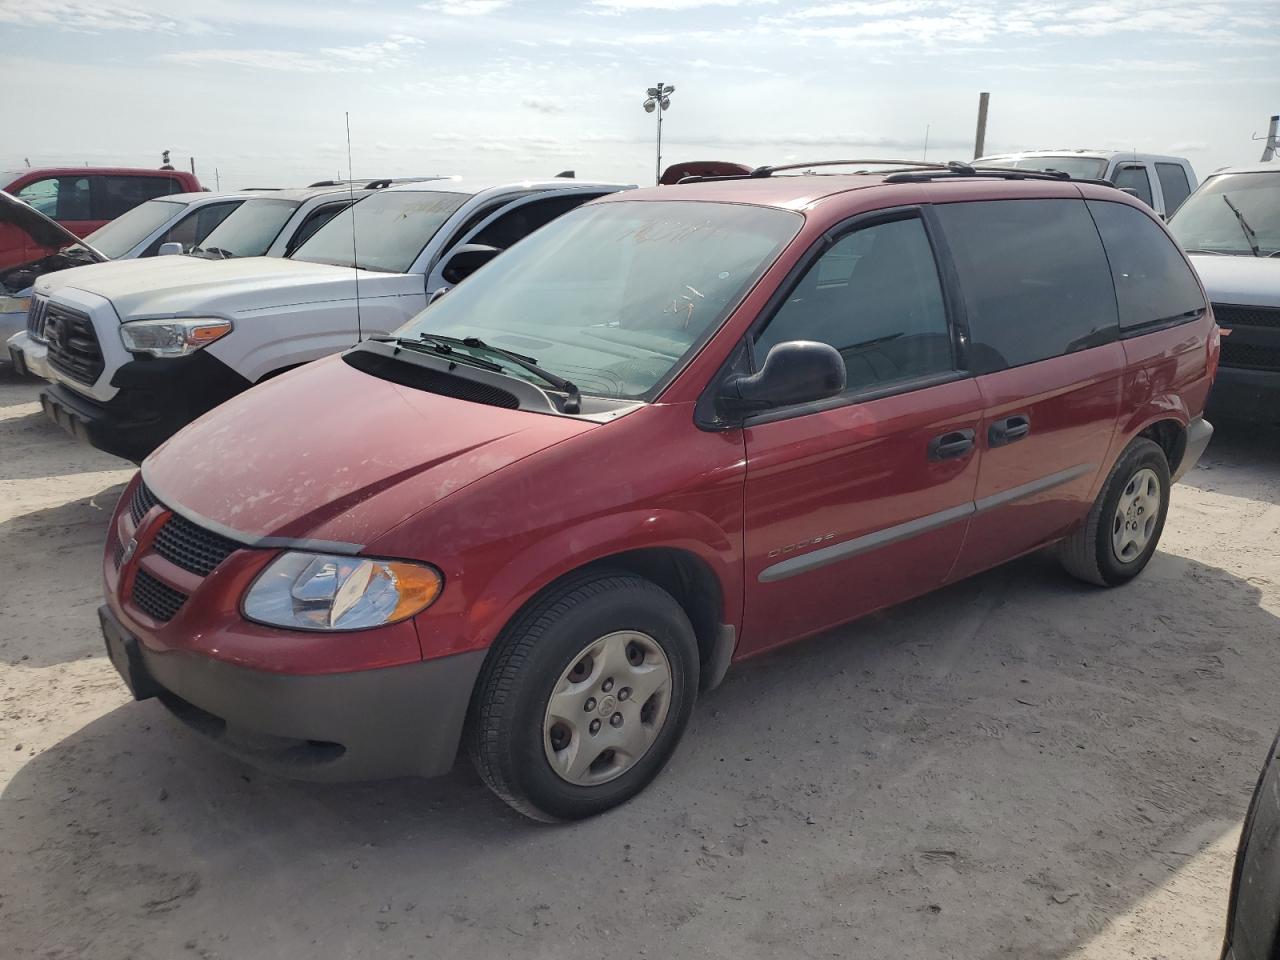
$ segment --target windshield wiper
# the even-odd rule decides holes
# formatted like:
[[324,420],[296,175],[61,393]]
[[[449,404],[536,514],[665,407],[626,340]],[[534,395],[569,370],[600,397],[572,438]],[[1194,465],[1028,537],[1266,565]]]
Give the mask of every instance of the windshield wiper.
[[492,372],[504,373],[503,368],[498,364],[476,357],[454,351],[446,344],[434,344],[417,339],[387,336],[373,336],[366,339],[378,342],[394,344],[397,348],[405,348],[420,352],[431,352],[445,357],[452,363],[459,363]]
[[1261,254],[1255,239],[1257,235],[1253,229],[1248,223],[1244,216],[1229,198],[1227,194],[1223,193],[1222,198],[1229,207],[1237,219],[1245,236],[1246,241],[1255,257],[1259,257]]
[[536,359],[531,357],[488,344],[476,337],[456,338],[429,332],[419,334],[423,341],[436,343],[438,352],[451,353],[452,347],[457,346],[485,350],[502,357],[519,367],[539,377],[549,385],[567,395],[564,406],[565,413],[579,413],[581,409],[581,394],[579,388],[572,382],[538,366]]

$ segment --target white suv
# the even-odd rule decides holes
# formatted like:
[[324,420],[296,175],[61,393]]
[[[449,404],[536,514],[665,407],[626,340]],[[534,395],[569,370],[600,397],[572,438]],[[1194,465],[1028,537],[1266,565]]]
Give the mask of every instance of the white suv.
[[1170,216],[1196,187],[1196,176],[1188,160],[1178,157],[1121,151],[1072,149],[1032,151],[982,157],[972,163],[976,167],[1022,168],[1041,171],[1058,170],[1078,179],[1106,180],[1138,197],[1165,219]]
[[75,436],[99,448],[138,461],[185,424],[257,382],[354,344],[360,338],[394,331],[426,306],[430,295],[460,281],[533,230],[589,200],[624,189],[631,185],[560,179],[493,184],[447,179],[387,187],[332,217],[288,258],[205,259],[167,256],[152,261],[98,264],[59,273],[37,281],[31,309],[44,323],[52,385],[40,393],[46,414]]

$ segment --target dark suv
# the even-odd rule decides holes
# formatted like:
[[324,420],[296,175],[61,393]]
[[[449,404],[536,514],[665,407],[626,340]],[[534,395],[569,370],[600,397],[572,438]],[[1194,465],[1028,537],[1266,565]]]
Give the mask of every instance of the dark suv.
[[677,745],[699,692],[718,684],[731,664],[1052,544],[1070,573],[1104,587],[1136,577],[1157,548],[1174,482],[1197,461],[1212,431],[1201,415],[1219,354],[1215,324],[1196,275],[1153,211],[1111,186],[1028,172],[924,165],[848,175],[788,175],[785,169],[615,194],[570,212],[512,248],[396,332],[253,388],[186,428],[148,458],[118,505],[105,553],[102,621],[110,655],[138,698],[157,696],[193,727],[244,760],[286,775],[326,780],[440,773],[450,768],[463,736],[484,779],[515,808],[540,819],[583,817],[627,800],[659,772]]

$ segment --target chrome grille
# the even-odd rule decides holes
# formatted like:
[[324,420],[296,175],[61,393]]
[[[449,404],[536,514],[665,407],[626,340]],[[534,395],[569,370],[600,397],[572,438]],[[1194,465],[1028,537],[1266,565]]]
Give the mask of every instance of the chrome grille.
[[33,296],[30,303],[26,322],[27,330],[31,337],[40,342],[44,342],[45,336],[45,318],[48,302],[46,298]]

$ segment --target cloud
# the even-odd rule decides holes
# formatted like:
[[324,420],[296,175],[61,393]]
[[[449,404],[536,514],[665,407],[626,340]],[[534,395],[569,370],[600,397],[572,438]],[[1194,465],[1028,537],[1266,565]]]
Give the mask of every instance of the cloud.
[[256,48],[231,48],[196,50],[164,54],[157,58],[165,62],[188,66],[225,65],[256,70],[301,73],[370,72],[374,69],[402,65],[407,62],[406,52],[422,44],[421,40],[404,35],[393,35],[387,39],[354,46],[320,48],[314,52]]
[[419,9],[448,16],[462,17],[471,16],[484,16],[505,8],[510,5],[511,0],[440,0],[436,2],[419,4]]
[[616,14],[644,11],[668,11],[675,12],[707,7],[733,7],[746,6],[759,3],[772,3],[776,0],[590,0],[590,5],[604,12]]
[[531,96],[522,99],[522,105],[527,108],[543,114],[558,114],[564,112],[563,102],[557,98]]
[[113,6],[67,0],[0,0],[0,23],[28,26],[55,27],[76,32],[96,32],[117,30],[174,34],[207,33],[211,28],[197,19],[177,18],[133,6]]

